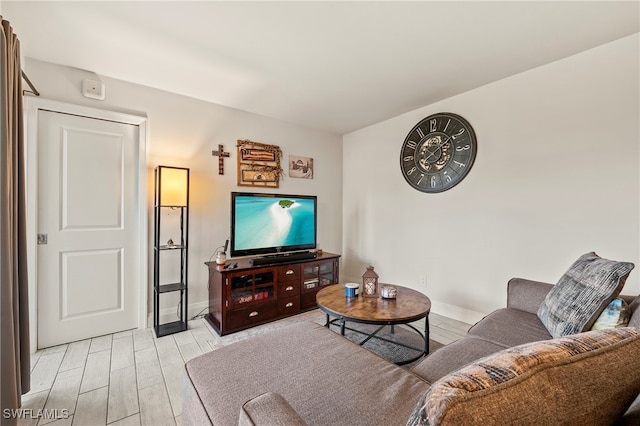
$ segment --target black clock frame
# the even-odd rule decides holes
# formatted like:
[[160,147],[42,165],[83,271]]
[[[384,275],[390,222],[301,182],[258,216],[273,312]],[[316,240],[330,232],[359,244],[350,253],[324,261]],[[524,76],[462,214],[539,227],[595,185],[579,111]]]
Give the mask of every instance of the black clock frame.
[[428,116],[416,124],[405,139],[400,152],[400,167],[404,178],[414,189],[428,193],[437,193],[451,189],[465,178],[473,165],[477,151],[477,142],[475,133],[469,122],[461,116],[451,113],[437,113]]

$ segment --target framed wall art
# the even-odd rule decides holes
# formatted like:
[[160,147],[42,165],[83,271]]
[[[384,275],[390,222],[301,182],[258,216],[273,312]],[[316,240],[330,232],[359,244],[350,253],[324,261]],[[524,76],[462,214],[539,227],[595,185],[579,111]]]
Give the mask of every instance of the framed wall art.
[[314,170],[313,165],[313,158],[290,155],[289,158],[289,176],[294,178],[298,178],[313,179],[313,174]]
[[238,186],[246,186],[261,187],[278,188],[282,173],[280,162],[282,156],[282,152],[279,146],[260,143],[247,140],[237,140],[237,147],[238,170],[237,183]]

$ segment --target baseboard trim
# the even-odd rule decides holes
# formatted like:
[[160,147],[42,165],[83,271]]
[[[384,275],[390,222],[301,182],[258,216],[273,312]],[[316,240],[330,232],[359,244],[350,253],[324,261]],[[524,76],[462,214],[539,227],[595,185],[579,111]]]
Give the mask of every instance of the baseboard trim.
[[[190,320],[196,316],[203,315],[208,313],[208,301],[203,301],[199,302],[188,304],[188,314],[187,319]],[[175,321],[178,319],[176,313],[176,306],[171,308],[166,308],[161,310],[159,314],[159,320],[160,324]],[[153,312],[148,312],[148,315],[147,315],[149,327],[152,327],[154,323],[153,318]]]
[[474,324],[481,320],[486,314],[470,310],[442,302],[432,300],[432,307],[431,312],[443,316],[469,324]]

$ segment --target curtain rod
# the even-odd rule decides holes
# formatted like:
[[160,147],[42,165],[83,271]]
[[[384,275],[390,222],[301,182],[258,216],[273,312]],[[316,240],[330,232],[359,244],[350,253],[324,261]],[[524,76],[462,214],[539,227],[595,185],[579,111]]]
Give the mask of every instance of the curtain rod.
[[23,93],[31,93],[35,95],[36,96],[40,96],[40,94],[29,79],[26,74],[22,69],[21,72],[22,77],[25,81],[31,90],[23,90]]

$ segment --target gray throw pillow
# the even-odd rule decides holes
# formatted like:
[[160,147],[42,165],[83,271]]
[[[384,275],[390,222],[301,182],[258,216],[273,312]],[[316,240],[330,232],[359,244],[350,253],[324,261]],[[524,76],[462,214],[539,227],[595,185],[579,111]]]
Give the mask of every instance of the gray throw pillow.
[[580,257],[569,269],[547,295],[537,312],[538,317],[554,338],[578,333],[590,330],[596,320],[609,303],[618,296],[629,274],[634,267],[634,263],[626,262],[619,262],[601,258],[593,251]]

